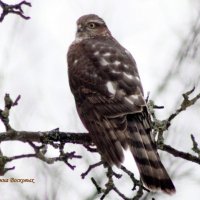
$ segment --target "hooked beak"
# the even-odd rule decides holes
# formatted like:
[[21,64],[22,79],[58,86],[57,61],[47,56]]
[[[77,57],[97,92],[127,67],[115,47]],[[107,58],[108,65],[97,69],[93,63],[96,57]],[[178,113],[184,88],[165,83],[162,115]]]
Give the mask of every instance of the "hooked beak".
[[76,35],[76,39],[77,41],[81,41],[83,39],[87,38],[88,36],[86,31],[85,30],[84,26],[80,25],[78,25]]
[[77,33],[79,33],[83,32],[84,28],[80,25],[78,25],[77,29]]

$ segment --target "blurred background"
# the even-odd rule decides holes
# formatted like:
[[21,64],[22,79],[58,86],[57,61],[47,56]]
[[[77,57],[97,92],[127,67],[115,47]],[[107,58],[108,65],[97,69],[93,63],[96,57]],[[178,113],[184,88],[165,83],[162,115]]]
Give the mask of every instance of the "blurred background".
[[[24,7],[25,14],[32,18],[27,21],[15,15],[8,15],[0,25],[0,109],[4,105],[3,100],[5,93],[9,93],[14,100],[20,93],[22,97],[18,105],[12,109],[10,119],[12,127],[17,130],[46,131],[59,127],[61,131],[82,132],[86,131],[80,121],[75,108],[74,100],[69,88],[67,71],[66,54],[69,46],[74,39],[76,27],[76,20],[82,15],[92,13],[97,14],[105,20],[114,37],[125,47],[130,51],[136,60],[146,96],[150,91],[150,98],[154,100],[157,105],[164,105],[165,109],[156,111],[159,119],[166,119],[181,102],[182,94],[195,86],[195,93],[200,92],[200,0],[176,0],[172,1],[166,0],[100,0],[42,0],[31,0],[32,8]],[[79,175],[88,169],[88,165],[99,161],[99,155],[87,152],[83,147],[76,145],[66,145],[66,151],[75,151],[84,158],[70,162],[78,167],[73,171],[63,163],[56,163],[52,165],[48,165],[36,159],[24,159],[9,163],[7,167],[15,166],[16,169],[5,174],[4,178],[35,178],[35,184],[29,183],[0,183],[1,200],[21,199],[40,200],[62,200],[66,199],[81,200],[92,200],[99,199],[94,186],[89,178],[94,177],[99,183],[104,184],[106,180],[103,167],[95,168],[83,181]],[[163,162],[177,187],[177,193],[173,196],[168,196],[160,193],[152,196],[157,200],[167,200],[198,199],[200,195],[200,167],[196,164],[175,157],[160,151]],[[179,150],[192,153],[192,142],[189,134],[194,134],[196,141],[200,143],[200,103],[197,103],[186,111],[180,114],[173,122],[169,129],[165,134],[165,142]],[[1,149],[4,155],[9,156],[32,152],[31,148],[25,144],[17,142],[5,142],[1,144]],[[126,176],[119,181],[121,191],[128,195],[132,196],[130,180]],[[137,169],[131,156],[127,152],[125,165],[138,176]],[[121,200],[117,195],[111,192],[106,198],[108,200]],[[47,155],[54,157],[58,152],[49,147]],[[143,200],[152,199],[151,195],[144,195]],[[6,130],[0,122],[0,133]],[[6,0],[3,2],[12,3],[21,1]]]

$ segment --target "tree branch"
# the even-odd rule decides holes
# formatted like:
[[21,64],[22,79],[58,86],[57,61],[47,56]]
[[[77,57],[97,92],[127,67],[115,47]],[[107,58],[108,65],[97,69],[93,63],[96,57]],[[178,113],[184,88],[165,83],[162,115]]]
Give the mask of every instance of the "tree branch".
[[198,143],[197,143],[193,134],[191,134],[191,138],[193,145],[192,149],[198,156],[199,159],[200,157],[200,148],[198,147]]
[[167,125],[166,129],[167,128],[169,127],[172,120],[179,114],[183,111],[184,111],[189,107],[195,104],[198,99],[199,101],[200,97],[200,93],[195,96],[194,98],[190,99],[189,100],[189,95],[193,93],[195,89],[195,88],[196,87],[192,88],[193,89],[189,91],[183,94],[182,93],[183,99],[183,100],[181,104],[179,109],[178,109],[173,113],[171,114],[167,120],[167,124],[166,127]]
[[[4,109],[0,111],[0,119],[6,128],[6,132],[0,133],[0,142],[13,141],[20,141],[28,144],[33,148],[34,153],[29,153],[20,155],[16,155],[11,157],[4,156],[0,149],[0,175],[4,175],[7,171],[15,169],[15,167],[7,168],[5,167],[7,163],[17,159],[30,158],[36,158],[48,164],[51,164],[57,161],[61,161],[65,163],[70,169],[74,170],[75,166],[68,162],[73,159],[79,159],[83,156],[77,155],[75,151],[69,152],[64,152],[64,146],[68,143],[81,145],[87,149],[91,153],[97,153],[96,148],[92,147],[93,143],[88,133],[82,133],[62,132],[57,128],[53,130],[40,132],[24,131],[20,131],[14,130],[11,126],[9,122],[9,116],[11,108],[17,105],[20,99],[20,94],[13,102],[9,94],[6,94],[4,98]],[[200,98],[200,94],[196,95],[194,98],[190,99],[189,95],[195,90],[193,89],[183,94],[183,100],[179,108],[165,120],[160,121],[156,117],[154,109],[157,108],[162,108],[164,107],[154,105],[153,101],[149,100],[148,105],[153,121],[153,130],[156,136],[158,135],[157,145],[159,150],[165,151],[171,154],[176,157],[179,157],[192,162],[196,163],[200,165],[200,157],[198,157],[188,153],[179,151],[172,147],[168,145],[164,144],[163,132],[167,130],[171,122],[178,114],[194,104]],[[115,184],[114,178],[120,179],[122,175],[114,172],[113,169],[101,161],[97,163],[89,166],[89,168],[85,172],[80,175],[84,178],[88,175],[90,171],[103,164],[104,167],[107,168],[107,176],[108,180],[104,188],[98,185],[94,178],[91,179],[96,188],[98,193],[102,195],[100,199],[104,199],[110,192],[115,192],[121,198],[125,200],[138,199],[142,196],[144,190],[148,192],[150,191],[145,188],[140,180],[135,179],[134,174],[128,170],[123,166],[121,166],[121,171],[129,176],[129,177],[133,183],[133,190],[136,190],[133,198],[126,197],[123,193],[122,194]],[[59,155],[55,157],[48,157],[45,155],[48,148],[48,144],[55,148],[59,150]],[[199,155],[200,149],[199,151],[198,145],[193,135],[191,137],[193,144],[192,150]]]
[[0,142],[7,141],[13,141],[30,142],[28,141],[36,142],[40,143],[51,144],[51,142],[60,142],[76,144],[87,145],[92,144],[91,139],[88,133],[75,133],[69,132],[51,131],[35,132],[27,131],[23,131],[9,130],[8,132],[4,132],[0,133]]
[[188,108],[196,103],[200,98],[200,93],[193,98],[191,100],[189,96],[194,92],[195,88],[193,88],[193,89],[183,94],[182,93],[183,99],[179,108],[166,119],[164,120],[158,120],[156,117],[154,108],[155,106],[153,101],[151,99],[148,103],[149,110],[152,116],[153,120],[153,128],[154,136],[158,135],[157,146],[157,148],[163,151],[165,151],[171,154],[176,157],[179,157],[186,160],[200,164],[200,150],[196,141],[195,142],[195,138],[192,134],[191,136],[193,144],[193,151],[198,154],[198,157],[186,152],[179,151],[172,147],[168,145],[164,144],[163,132],[164,133],[168,129],[171,124],[171,121],[182,112],[186,110]]
[[99,166],[103,164],[103,161],[99,161],[98,163],[93,164],[88,167],[87,171],[85,171],[85,172],[81,174],[82,179],[83,179],[87,176],[90,171]]
[[173,155],[173,156],[181,158],[189,161],[194,162],[200,165],[200,158],[192,155],[192,154],[176,150],[176,149],[168,145],[164,144],[162,146],[158,146],[159,149],[163,151],[165,151]]
[[6,15],[10,14],[14,14],[18,15],[24,19],[28,20],[29,19],[31,18],[29,16],[25,16],[23,11],[22,6],[25,5],[31,7],[31,3],[26,1],[23,1],[17,4],[14,4],[10,5],[5,3],[0,0],[0,7],[2,8],[2,12],[0,16],[0,21],[1,23],[4,19]]

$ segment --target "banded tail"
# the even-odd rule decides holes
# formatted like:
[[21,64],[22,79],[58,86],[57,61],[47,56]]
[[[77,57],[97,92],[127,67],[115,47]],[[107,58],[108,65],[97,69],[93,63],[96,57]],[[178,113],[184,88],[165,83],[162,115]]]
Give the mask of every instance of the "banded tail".
[[115,165],[120,167],[124,159],[123,149],[127,149],[128,145],[130,149],[138,167],[142,181],[147,188],[153,191],[157,190],[161,190],[167,194],[171,194],[175,193],[175,188],[169,176],[160,160],[155,144],[151,138],[151,128],[148,120],[143,113],[131,114],[126,116],[107,119],[105,118],[98,119],[100,117],[94,118],[87,117],[87,127],[90,131],[92,139],[101,153],[102,157],[110,166]]
[[142,180],[145,186],[151,190],[156,191],[154,190],[159,190],[159,189],[168,194],[172,194],[176,192],[175,187],[172,182],[165,168],[162,163],[161,164],[160,158],[157,152],[156,147],[151,138],[150,133],[151,130],[147,123],[145,127],[144,121],[138,118],[134,117],[128,117],[128,127],[127,127],[129,131],[129,143],[130,149],[138,167],[141,177]]

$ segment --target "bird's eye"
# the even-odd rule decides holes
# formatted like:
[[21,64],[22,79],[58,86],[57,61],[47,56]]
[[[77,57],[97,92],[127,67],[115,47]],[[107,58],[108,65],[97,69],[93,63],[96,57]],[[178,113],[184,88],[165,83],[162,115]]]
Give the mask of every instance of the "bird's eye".
[[91,29],[94,29],[96,26],[96,24],[92,22],[90,23],[88,23],[88,27]]

